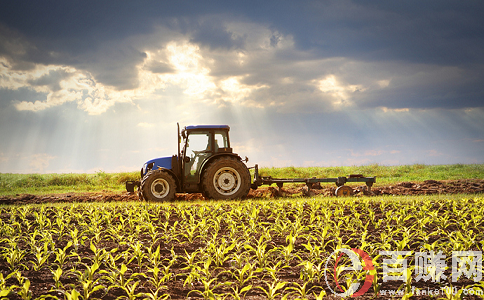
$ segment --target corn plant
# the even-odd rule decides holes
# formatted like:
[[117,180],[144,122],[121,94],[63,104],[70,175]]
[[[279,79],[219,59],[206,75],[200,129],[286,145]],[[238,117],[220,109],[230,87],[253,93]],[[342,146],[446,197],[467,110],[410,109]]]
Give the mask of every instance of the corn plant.
[[82,288],[81,296],[85,299],[89,299],[92,294],[99,290],[107,288],[104,285],[100,284],[100,277],[96,276],[97,272],[99,268],[99,264],[95,262],[91,266],[83,264],[85,268],[86,268],[84,272],[74,269],[70,271],[76,276]]
[[10,270],[13,271],[19,270],[21,268],[25,269],[26,268],[25,264],[21,263],[26,255],[26,251],[19,248],[15,242],[11,242],[10,247],[3,247],[2,255],[5,259],[7,263]]
[[133,249],[133,255],[129,261],[127,262],[130,263],[134,258],[135,260],[136,258],[140,271],[143,265],[143,260],[145,259],[146,255],[143,250],[143,244],[138,241],[134,244],[131,244],[130,247],[132,251]]
[[17,290],[16,291],[17,295],[23,300],[28,300],[32,299],[32,293],[30,290],[30,284],[31,284],[30,280],[22,276],[20,272],[18,270],[15,274],[15,275],[19,284],[19,286],[13,286],[13,288]]
[[170,295],[166,293],[165,293],[158,295],[158,294],[162,288],[160,288],[154,291],[152,290],[148,293],[144,293],[143,295],[147,298],[145,299],[154,300],[165,300],[170,298]]
[[[301,263],[298,265],[302,266],[300,273],[300,279],[305,282],[314,282],[319,281],[319,275],[320,273],[314,264],[310,261],[305,261]],[[321,265],[323,263],[320,263],[320,267]]]
[[2,272],[0,272],[0,299],[5,299],[2,297],[6,297],[10,295],[15,287],[16,286],[7,286],[6,284],[6,280],[7,280],[11,277],[16,276],[16,272],[9,273],[5,278]]
[[68,242],[65,247],[61,248],[60,247],[55,249],[54,252],[55,258],[54,262],[55,264],[56,262],[60,269],[61,268],[65,265],[67,259],[73,255],[68,254],[67,251],[72,245],[72,241],[68,241]]
[[295,245],[296,240],[296,236],[292,236],[292,234],[289,234],[286,238],[287,246],[283,247],[285,246],[280,247],[280,253],[281,255],[284,259],[286,265],[289,265],[293,257],[294,243]]
[[266,282],[267,289],[266,289],[262,287],[256,287],[263,291],[267,297],[267,299],[272,300],[274,299],[282,293],[277,292],[282,289],[286,284],[285,282],[279,282],[275,281],[270,284]]
[[[97,248],[91,241],[90,245],[90,249],[93,253],[94,254],[91,260],[92,260],[93,264],[96,264],[100,266],[102,263],[106,258],[108,254],[108,252],[104,249]],[[111,253],[115,253],[117,250],[117,248],[115,248],[110,251]]]
[[239,288],[240,288],[250,281],[254,278],[258,278],[256,274],[262,272],[263,270],[264,269],[260,268],[255,269],[253,265],[249,263],[246,263],[242,269],[237,269],[237,268],[233,271],[229,271],[232,276],[236,279],[236,283]]
[[269,274],[273,281],[277,281],[279,280],[278,275],[279,272],[282,271],[283,268],[289,268],[289,266],[285,265],[284,266],[282,261],[277,261],[279,262],[272,264],[274,265],[269,265],[263,268],[262,269]]
[[312,288],[313,287],[309,288],[307,286],[309,282],[305,282],[302,284],[300,284],[296,282],[292,283],[297,286],[293,287],[289,287],[284,290],[291,291],[291,290],[293,291],[288,293],[283,297],[287,297],[286,298],[291,295],[296,295],[296,299],[307,300],[309,295],[310,295],[309,292]]
[[204,289],[203,291],[195,289],[191,291],[187,294],[187,296],[191,294],[192,293],[197,293],[201,295],[204,299],[208,300],[217,299],[221,298],[221,295],[214,292],[215,289],[223,285],[230,285],[230,283],[215,283],[213,286],[212,283],[217,279],[215,278],[212,279],[208,281],[207,281],[203,279],[201,281],[203,285]]
[[136,277],[141,277],[146,278],[147,276],[142,273],[135,273],[131,274],[129,279],[126,278],[127,276],[126,272],[128,271],[128,267],[123,263],[122,263],[119,269],[117,268],[110,271],[103,270],[99,272],[102,274],[107,274],[101,276],[101,278],[110,282],[108,289],[109,290],[113,288],[120,288],[125,290],[134,285],[130,283],[138,279]]
[[120,286],[118,287],[125,291],[126,295],[125,298],[131,300],[133,300],[137,298],[146,295],[143,293],[136,293],[136,288],[140,282],[138,281],[131,281],[122,286]]
[[54,284],[55,290],[60,290],[62,287],[63,286],[61,281],[60,280],[61,277],[63,272],[61,268],[59,267],[54,271],[55,270],[51,270],[52,275],[53,273]]
[[43,246],[38,247],[34,245],[35,251],[35,260],[31,261],[32,265],[34,271],[39,271],[44,265],[48,260],[51,254],[48,248],[48,243],[44,243]]
[[208,248],[208,252],[212,255],[214,261],[217,266],[222,266],[224,262],[228,260],[230,258],[228,254],[231,251],[235,248],[235,244],[226,245],[225,239],[222,238],[222,240],[219,244],[218,246],[214,243],[209,244]]
[[253,246],[248,244],[244,245],[244,248],[248,251],[254,254],[254,258],[258,263],[259,267],[266,267],[271,257],[271,254],[276,250],[274,249],[266,250],[267,246],[267,242],[263,240],[262,236],[258,241],[257,245]]
[[234,300],[240,300],[244,298],[248,291],[249,291],[252,289],[252,285],[248,285],[240,289],[238,286],[234,287],[231,287],[231,288],[233,292],[229,295],[232,296]]

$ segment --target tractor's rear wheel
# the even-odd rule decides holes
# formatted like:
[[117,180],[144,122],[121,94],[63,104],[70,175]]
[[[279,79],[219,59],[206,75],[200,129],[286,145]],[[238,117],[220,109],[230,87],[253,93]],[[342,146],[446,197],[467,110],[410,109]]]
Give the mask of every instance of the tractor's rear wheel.
[[143,178],[141,182],[140,191],[140,195],[144,199],[148,201],[171,201],[174,199],[176,190],[176,183],[173,177],[167,172],[163,170],[159,169],[149,171]]
[[210,198],[219,200],[228,199],[237,199],[246,197],[250,189],[250,174],[245,164],[235,157],[225,156],[212,161],[205,170],[202,176],[202,187],[204,196]]

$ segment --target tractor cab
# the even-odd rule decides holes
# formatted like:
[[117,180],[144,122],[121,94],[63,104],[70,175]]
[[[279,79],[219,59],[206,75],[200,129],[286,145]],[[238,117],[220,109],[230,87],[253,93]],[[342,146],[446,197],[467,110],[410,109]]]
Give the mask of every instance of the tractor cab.
[[181,132],[184,142],[183,148],[180,154],[180,160],[181,164],[180,168],[183,179],[184,190],[193,191],[197,190],[201,179],[201,174],[204,166],[210,161],[216,157],[224,154],[233,153],[230,147],[229,134],[230,127],[226,125],[198,125],[196,126],[186,126]]

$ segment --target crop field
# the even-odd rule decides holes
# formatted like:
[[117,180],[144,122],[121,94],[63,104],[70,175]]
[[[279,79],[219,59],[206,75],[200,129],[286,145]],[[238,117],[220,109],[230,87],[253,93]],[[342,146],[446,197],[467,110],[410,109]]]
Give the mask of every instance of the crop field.
[[[484,249],[484,197],[477,195],[431,195],[427,196],[386,196],[342,198],[309,197],[301,198],[255,199],[227,202],[205,201],[161,203],[125,202],[99,203],[76,203],[0,206],[0,298],[6,299],[218,299],[338,299],[332,292],[343,293],[355,282],[366,291],[359,299],[481,299],[484,288],[478,257],[470,257]],[[339,249],[357,249],[363,259],[363,268],[348,269],[355,264]],[[463,270],[461,260],[453,259],[455,254],[464,254],[475,269]],[[433,263],[422,269],[422,253],[428,253]],[[406,268],[399,275],[397,266],[405,261]],[[400,260],[396,263],[387,263],[393,255]]]

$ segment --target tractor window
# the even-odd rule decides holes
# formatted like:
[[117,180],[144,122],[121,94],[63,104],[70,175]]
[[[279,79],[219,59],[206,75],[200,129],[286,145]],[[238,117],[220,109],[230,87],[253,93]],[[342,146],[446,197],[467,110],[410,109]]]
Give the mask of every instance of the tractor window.
[[218,148],[229,148],[229,143],[227,135],[227,132],[223,131],[219,131],[221,132],[215,132],[215,151],[218,151]]
[[211,151],[210,134],[209,132],[198,132],[189,134],[187,141],[186,150],[186,156],[190,156],[190,162],[186,163],[185,168],[185,176],[197,175],[197,171],[203,161],[209,156]]

